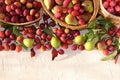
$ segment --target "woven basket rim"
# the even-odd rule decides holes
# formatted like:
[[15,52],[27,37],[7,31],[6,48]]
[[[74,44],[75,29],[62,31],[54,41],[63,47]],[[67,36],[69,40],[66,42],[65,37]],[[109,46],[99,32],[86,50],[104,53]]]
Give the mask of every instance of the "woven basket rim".
[[44,4],[44,0],[41,0],[41,2],[42,6],[45,11],[52,19],[56,21],[56,23],[60,24],[62,26],[73,30],[77,30],[89,28],[87,27],[88,23],[89,23],[96,18],[97,15],[99,10],[99,0],[97,1],[98,0],[93,0],[93,5],[95,6],[94,9],[93,13],[87,24],[83,25],[74,26],[67,24],[64,22],[60,20],[53,16],[53,14],[48,10],[47,9],[45,5]]
[[107,11],[104,7],[102,3],[102,0],[100,0],[100,7],[101,11],[100,9],[102,15],[107,18],[111,19],[113,22],[113,23],[118,24],[120,24],[120,17],[112,14]]
[[0,22],[2,22],[6,24],[14,25],[18,26],[29,25],[39,21],[41,19],[42,15],[42,13],[43,9],[41,7],[40,12],[40,17],[32,21],[28,22],[21,23],[17,23],[7,22],[1,19],[0,18]]

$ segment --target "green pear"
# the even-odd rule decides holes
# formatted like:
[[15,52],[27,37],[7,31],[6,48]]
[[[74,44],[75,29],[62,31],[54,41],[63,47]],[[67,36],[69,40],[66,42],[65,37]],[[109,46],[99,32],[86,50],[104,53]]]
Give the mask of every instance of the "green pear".
[[92,41],[88,41],[84,44],[85,50],[86,50],[90,51],[94,49],[95,45]]
[[46,7],[48,10],[52,9],[53,5],[54,7],[55,1],[53,0],[44,0],[44,3]]
[[90,12],[88,13],[92,13],[94,9],[93,7],[93,3],[92,0],[84,0],[82,4],[83,8],[84,6],[85,11]]
[[65,22],[70,25],[78,25],[78,22],[76,18],[70,14],[67,14],[66,18],[65,16]]
[[25,38],[23,39],[23,43],[27,48],[31,48],[33,46],[34,42],[34,40],[30,38]]
[[60,47],[61,43],[59,39],[56,37],[52,37],[50,41],[52,47],[56,48]]
[[85,41],[85,39],[83,35],[78,35],[77,37],[76,35],[74,42],[75,40],[75,44],[80,45],[84,43]]

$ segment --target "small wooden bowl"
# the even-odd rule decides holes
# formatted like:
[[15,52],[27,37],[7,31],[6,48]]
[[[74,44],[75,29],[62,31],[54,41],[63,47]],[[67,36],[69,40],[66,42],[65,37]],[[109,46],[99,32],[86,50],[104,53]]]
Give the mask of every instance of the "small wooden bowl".
[[102,15],[106,18],[110,19],[114,24],[120,24],[120,17],[112,14],[107,11],[104,7],[102,3],[102,0],[100,0],[100,11],[101,15]]
[[[55,22],[62,26],[73,30],[79,30],[87,28],[87,25],[89,24],[82,25],[74,26],[67,24],[64,22],[58,19],[53,15],[51,11],[47,10],[46,6],[44,4],[44,0],[41,0],[41,5],[42,3],[43,8],[48,15],[55,21],[57,21]],[[99,0],[93,0],[94,8],[93,14],[92,15],[88,22],[89,23],[96,18],[97,15],[99,10]]]
[[43,9],[41,7],[40,12],[40,17],[32,21],[28,22],[21,23],[17,23],[7,22],[1,19],[0,18],[0,22],[2,22],[6,24],[14,25],[18,26],[29,25],[34,23],[38,23],[36,22],[40,21],[41,17],[42,17],[42,13]]

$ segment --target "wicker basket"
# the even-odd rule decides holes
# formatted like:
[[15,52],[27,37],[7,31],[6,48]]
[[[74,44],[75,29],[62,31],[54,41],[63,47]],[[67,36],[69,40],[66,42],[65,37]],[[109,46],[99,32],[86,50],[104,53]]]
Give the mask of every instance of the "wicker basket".
[[7,22],[1,19],[0,18],[0,22],[6,23],[7,24],[19,26],[28,25],[35,23],[38,23],[36,22],[40,21],[41,17],[42,17],[42,13],[43,9],[41,7],[40,12],[40,17],[32,21],[28,22],[21,23],[17,23]]
[[100,11],[101,15],[102,15],[106,18],[110,19],[113,23],[118,24],[120,24],[120,17],[114,15],[108,12],[104,7],[102,3],[102,0],[100,0]]
[[[47,10],[46,6],[44,4],[44,0],[41,0],[41,5],[42,3],[43,8],[48,15],[55,21],[60,25],[67,28],[74,30],[79,30],[87,28],[87,24],[83,25],[73,26],[69,25],[62,21],[58,19],[54,16],[53,15],[49,10]],[[94,6],[94,11],[89,21],[87,22],[89,23],[96,18],[97,15],[99,10],[99,0],[93,0]]]

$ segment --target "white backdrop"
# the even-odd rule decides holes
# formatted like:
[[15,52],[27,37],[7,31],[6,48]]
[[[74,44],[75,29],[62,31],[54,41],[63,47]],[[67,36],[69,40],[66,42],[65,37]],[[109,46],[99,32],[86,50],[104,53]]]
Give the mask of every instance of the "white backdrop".
[[67,50],[65,50],[65,54],[63,55],[58,56],[53,62],[51,59],[51,51],[42,52],[38,51],[40,50],[36,51],[36,55],[37,54],[34,58],[30,58],[30,56],[29,51],[23,51],[19,53],[17,53],[13,51],[4,51],[0,52],[0,80],[120,80],[120,57],[117,64],[114,64],[114,61],[106,61],[104,62],[99,60],[103,57],[102,52],[96,50],[90,51],[82,51],[76,50],[78,51],[72,51],[69,49]]

